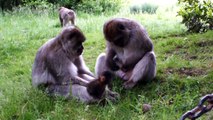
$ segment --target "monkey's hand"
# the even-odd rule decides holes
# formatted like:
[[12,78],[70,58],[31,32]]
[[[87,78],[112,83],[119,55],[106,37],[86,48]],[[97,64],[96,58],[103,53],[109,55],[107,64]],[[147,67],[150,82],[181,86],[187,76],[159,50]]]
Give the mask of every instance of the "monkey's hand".
[[83,86],[87,86],[89,82],[86,80],[78,76],[73,77],[75,78],[71,78],[72,82],[72,84],[78,84]]
[[119,66],[120,69],[123,64],[121,60],[119,59],[117,55],[116,54],[113,58],[113,63],[114,61],[116,65]]
[[108,63],[107,61],[107,65],[112,71],[116,71],[120,69],[118,65],[113,61],[109,61]]
[[121,69],[123,72],[127,72],[129,70],[127,68],[123,67],[121,67]]
[[124,72],[127,72],[131,70],[132,68],[133,70],[133,66],[129,65],[124,65],[120,67],[122,68],[120,69]]
[[137,83],[132,80],[129,80],[127,81],[123,84],[123,86],[125,89],[129,89],[133,88],[136,84]]
[[119,70],[119,66],[118,66],[115,64],[114,64],[110,66],[110,69],[114,71],[115,71]]
[[116,53],[113,49],[109,49],[109,50],[106,57],[106,65],[110,70],[115,71],[119,70],[121,68],[115,63],[117,62],[113,59],[117,59],[117,57]]

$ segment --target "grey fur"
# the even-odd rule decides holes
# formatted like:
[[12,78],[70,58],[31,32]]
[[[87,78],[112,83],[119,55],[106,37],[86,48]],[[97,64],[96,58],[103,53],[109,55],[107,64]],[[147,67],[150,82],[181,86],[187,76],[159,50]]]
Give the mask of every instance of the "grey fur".
[[[62,27],[68,26],[69,25],[75,25],[76,13],[74,11],[64,7],[60,7],[59,10],[59,19]],[[71,24],[70,23],[71,21]]]
[[[85,103],[94,103],[99,101],[101,99],[97,99],[88,93],[87,86],[90,82],[96,79],[93,74],[86,65],[84,61],[83,56],[78,53],[78,47],[83,48],[79,44],[79,42],[76,46],[76,42],[79,41],[83,42],[85,39],[83,33],[80,32],[80,30],[73,26],[69,26],[64,28],[60,34],[56,37],[48,41],[43,45],[39,49],[36,55],[34,63],[32,69],[32,85],[36,88],[43,88],[42,90],[46,92],[49,96],[61,96],[67,99],[74,97],[81,101]],[[117,98],[118,94],[113,92],[106,89],[107,95],[102,97],[114,100]],[[69,94],[72,90],[72,95]]]
[[[135,86],[138,82],[139,81],[149,81],[153,79],[156,75],[156,59],[155,54],[153,48],[153,44],[146,31],[144,27],[137,22],[136,21],[124,18],[116,18],[111,20],[110,20],[104,24],[104,33],[106,41],[107,46],[106,55],[102,53],[98,58],[96,62],[96,74],[97,76],[101,73],[98,73],[97,71],[108,70],[114,72],[116,76],[117,76],[125,80],[124,86],[127,90]],[[111,41],[115,41],[119,38],[123,38],[122,41],[128,41],[128,44],[121,47],[116,45]],[[113,33],[110,31],[113,31],[119,33],[120,31],[120,34]],[[117,27],[121,26],[120,29]],[[113,65],[115,69],[113,70]],[[116,69],[117,65],[118,69]]]
[[90,71],[87,66],[86,66],[82,55],[77,54],[77,50],[75,48],[74,50],[75,42],[79,41],[79,40],[83,42],[85,39],[83,33],[80,32],[80,30],[72,26],[63,29],[61,33],[56,37],[48,41],[43,45],[40,47],[36,55],[34,63],[32,69],[32,85],[38,89],[41,85],[47,93],[54,96],[56,95],[63,96],[67,99],[70,95],[70,88],[71,80],[75,81],[80,76],[90,76],[88,77],[82,78],[86,81],[90,81],[92,76],[94,79],[94,75]]

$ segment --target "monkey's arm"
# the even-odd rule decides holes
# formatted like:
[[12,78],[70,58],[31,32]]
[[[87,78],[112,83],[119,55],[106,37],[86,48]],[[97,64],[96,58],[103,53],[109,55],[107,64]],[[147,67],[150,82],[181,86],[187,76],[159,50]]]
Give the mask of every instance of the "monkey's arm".
[[[51,51],[46,57],[46,58],[45,62],[46,66],[47,69],[50,73],[55,79],[56,81],[55,82],[59,84],[62,84],[64,82],[71,82],[69,81],[73,78],[71,77],[76,75],[75,74],[74,72],[70,73],[69,67],[68,65],[69,61],[62,53],[60,57],[54,57],[56,56],[60,56],[56,54],[52,54]],[[63,61],[64,62],[59,62],[59,61]],[[60,68],[62,69],[57,69]]]
[[110,68],[111,70],[116,71],[120,68],[119,67],[113,59],[115,57],[116,53],[113,49],[109,49],[107,50],[106,61],[106,66]]
[[121,70],[125,72],[126,72],[134,68],[134,67],[137,63],[142,57],[138,57],[140,56],[133,52],[131,53],[129,53],[127,57],[123,60],[123,65],[122,63]]
[[80,74],[84,74],[88,75],[92,77],[94,77],[93,73],[92,73],[86,65],[82,56],[83,55],[79,56],[79,57],[75,59],[74,64],[77,66],[78,70],[79,75]]
[[87,86],[89,82],[89,81],[86,80],[78,76],[75,76],[73,80],[72,79],[72,84],[77,84],[87,87]]
[[122,63],[121,70],[125,72],[130,70],[133,69],[136,64],[142,59],[145,54],[151,51],[152,51],[152,43],[148,42],[145,42],[148,44],[139,47],[137,48],[138,47],[134,48],[129,48],[124,50],[125,57],[122,61],[123,65]]
[[142,34],[132,35],[132,41],[129,42],[131,42],[128,47],[124,49],[125,59],[123,61],[123,66],[121,68],[124,72],[129,70],[133,69],[136,64],[137,64],[140,59],[142,59],[145,54],[153,50],[153,42],[152,44],[151,40],[145,30],[143,31],[137,30],[133,30],[137,32],[135,33],[140,33]]

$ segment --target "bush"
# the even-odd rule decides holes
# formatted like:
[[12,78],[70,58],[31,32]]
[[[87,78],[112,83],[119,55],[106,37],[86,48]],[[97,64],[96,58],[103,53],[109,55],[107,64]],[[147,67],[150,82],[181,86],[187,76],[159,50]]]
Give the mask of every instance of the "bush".
[[52,7],[52,4],[48,2],[46,1],[48,0],[23,0],[23,4],[25,7],[29,7],[33,9],[47,9]]
[[14,6],[12,10],[12,13],[19,14],[26,14],[24,15],[32,14],[32,13],[36,15],[53,15],[53,14],[58,7],[53,5],[52,3],[47,2],[47,0],[23,0],[22,3],[23,1],[22,5],[20,5],[17,7]]
[[10,0],[6,1],[4,0],[0,0],[0,6],[2,10],[2,11],[6,9],[12,10],[12,8],[17,6],[19,5],[33,9],[44,9],[42,8],[50,9],[53,5],[54,7],[58,6],[62,6],[76,10],[88,13],[92,13],[99,14],[105,12],[114,12],[118,11],[121,7],[122,3],[123,0]]
[[0,0],[0,6],[2,11],[7,10],[13,10],[11,9],[15,6],[19,6],[18,5],[22,4],[22,0]]
[[141,11],[141,10],[140,6],[134,5],[135,6],[131,6],[130,9],[130,13],[136,14],[134,13],[140,13]]
[[179,3],[181,6],[180,10],[178,11],[178,15],[183,17],[182,23],[184,23],[188,29],[189,32],[196,32],[194,33],[204,32],[210,29],[211,31],[213,28],[213,8],[213,3],[209,0],[205,0],[201,1],[197,0],[179,0]]
[[62,6],[76,10],[77,9],[79,4],[81,4],[83,0],[47,0],[48,2],[53,4],[57,4],[61,6]]
[[133,13],[138,13],[143,12],[141,13],[155,14],[158,8],[158,6],[150,3],[143,3],[145,4],[140,5],[142,6],[136,5],[130,7],[130,12]]
[[82,2],[78,4],[78,10],[81,11],[88,13],[94,13],[98,14],[106,12],[113,12],[118,11],[121,7],[122,0],[83,0]]
[[29,4],[34,3],[45,2],[46,4],[46,2],[59,5],[59,6],[63,6],[71,9],[80,11],[88,13],[94,13],[99,14],[103,12],[116,11],[118,11],[119,10],[121,6],[122,0],[24,0],[27,1],[32,1],[27,3]]
[[143,3],[141,7],[142,13],[144,13],[155,14],[157,9],[158,9],[158,6],[153,4],[148,3],[144,3],[144,5]]

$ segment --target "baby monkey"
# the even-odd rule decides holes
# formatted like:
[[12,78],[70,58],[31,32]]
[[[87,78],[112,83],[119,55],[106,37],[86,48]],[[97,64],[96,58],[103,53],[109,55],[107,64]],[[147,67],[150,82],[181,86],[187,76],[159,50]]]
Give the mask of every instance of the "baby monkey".
[[112,74],[109,72],[103,72],[103,74],[99,76],[100,77],[89,82],[82,79],[79,82],[79,79],[75,81],[73,81],[72,86],[72,96],[83,102],[88,104],[92,103],[96,103],[101,101],[107,99],[113,102],[114,102],[119,98],[119,94],[115,92],[110,91],[107,86],[108,85],[109,85],[112,79]]

